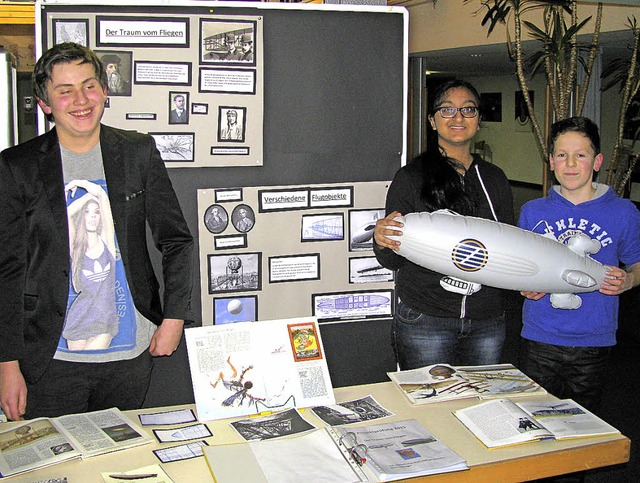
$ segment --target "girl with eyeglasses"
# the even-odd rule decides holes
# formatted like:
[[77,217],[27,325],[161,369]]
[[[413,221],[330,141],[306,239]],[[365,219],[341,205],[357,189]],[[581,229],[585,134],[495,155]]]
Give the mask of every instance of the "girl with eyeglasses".
[[479,128],[481,114],[480,97],[476,89],[468,82],[456,79],[446,82],[435,89],[428,121],[437,136],[437,145],[433,145],[397,172],[387,194],[385,218],[377,222],[374,234],[374,250],[377,258],[383,266],[396,271],[396,289],[398,300],[392,326],[392,341],[397,360],[402,370],[411,369],[441,363],[456,365],[471,365],[492,364],[500,362],[505,333],[504,311],[500,291],[495,288],[473,284],[437,273],[417,265],[395,253],[401,242],[387,237],[399,234],[393,227],[403,225],[393,219],[401,214],[449,209],[460,214],[490,219],[510,224],[514,224],[513,196],[507,178],[502,170],[471,152],[474,137]]

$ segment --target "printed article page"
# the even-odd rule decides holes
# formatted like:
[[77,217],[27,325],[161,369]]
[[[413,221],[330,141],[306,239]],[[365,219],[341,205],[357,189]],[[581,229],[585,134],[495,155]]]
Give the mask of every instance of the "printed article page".
[[316,320],[312,317],[267,321],[251,322],[192,328],[185,331],[192,381],[199,421],[227,418],[295,407],[305,407],[335,403],[330,377]]

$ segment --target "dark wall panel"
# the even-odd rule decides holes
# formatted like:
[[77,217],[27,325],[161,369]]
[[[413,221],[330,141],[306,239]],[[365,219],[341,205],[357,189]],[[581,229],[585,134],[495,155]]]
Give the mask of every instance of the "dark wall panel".
[[[261,167],[173,168],[170,174],[187,220],[197,242],[197,189],[206,188],[381,181],[391,179],[401,163],[404,137],[403,117],[404,89],[404,15],[398,10],[378,9],[374,11],[335,11],[327,9],[270,9],[259,7],[148,7],[77,6],[47,5],[41,14],[45,26],[47,12],[83,11],[105,15],[113,14],[140,13],[146,16],[167,13],[205,17],[212,15],[262,15],[264,19],[264,163]],[[389,320],[324,325],[321,330],[334,385],[339,386],[384,380],[386,371],[395,369],[388,333]],[[184,342],[173,357],[157,360],[147,406],[193,402]],[[195,297],[197,314],[200,310],[199,281],[195,280]]]

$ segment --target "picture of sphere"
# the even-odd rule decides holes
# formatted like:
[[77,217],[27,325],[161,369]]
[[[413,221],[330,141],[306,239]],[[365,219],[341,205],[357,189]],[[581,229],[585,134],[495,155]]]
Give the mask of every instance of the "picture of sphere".
[[227,308],[228,312],[235,315],[239,314],[242,310],[243,309],[243,305],[241,301],[237,299],[233,299],[228,303]]

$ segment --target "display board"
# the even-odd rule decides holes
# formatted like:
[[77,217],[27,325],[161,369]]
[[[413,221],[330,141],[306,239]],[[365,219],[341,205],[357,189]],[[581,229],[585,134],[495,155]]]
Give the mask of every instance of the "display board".
[[[397,107],[386,105],[388,87],[371,85],[371,76],[384,77],[390,73],[372,72],[367,50],[377,55],[388,46],[384,37],[373,44],[363,45],[357,37],[351,40],[336,39],[331,52],[321,51],[325,40],[316,42],[314,30],[296,28],[296,34],[269,43],[270,35],[284,33],[279,28],[279,20],[270,16],[285,11],[257,8],[234,2],[172,2],[108,3],[39,1],[43,13],[39,23],[42,41],[40,51],[63,41],[74,41],[92,48],[103,61],[109,82],[104,122],[113,126],[151,133],[168,167],[261,166],[264,162],[264,112],[268,105],[264,90],[265,82],[278,91],[278,101],[289,106],[289,118],[295,120],[303,109],[301,122],[288,123],[292,129],[286,134],[304,140],[305,130],[312,125],[305,118],[311,115],[313,124],[320,120],[330,126],[326,141],[358,144],[378,120],[366,114],[371,108],[384,109],[392,116]],[[278,84],[269,67],[274,67],[279,60],[288,65],[277,67],[300,80],[294,85]],[[288,57],[285,52],[295,43],[304,45],[303,51]],[[404,120],[404,99],[397,99],[400,113],[398,127]],[[313,84],[307,84],[300,71],[301,67],[308,74],[314,77]],[[404,141],[395,147],[397,155],[404,153]],[[330,22],[322,36],[331,35],[334,26]],[[301,89],[306,97],[291,104]],[[376,27],[373,23],[367,30],[369,35],[374,35]],[[345,92],[345,79],[352,86]],[[385,130],[385,123],[374,127]],[[396,71],[393,76],[403,75],[403,71]],[[313,91],[314,99],[306,98]]]
[[231,189],[206,189],[198,191],[200,265],[203,325],[212,325],[313,315],[322,323],[391,317],[393,310],[393,272],[379,265],[373,253],[373,229],[377,219],[384,217],[384,207],[380,205],[388,187],[387,181],[334,185],[272,186]]
[[152,135],[167,167],[238,166],[260,166],[263,162],[263,53],[262,16],[214,15],[201,16],[186,9],[179,14],[161,8],[140,18],[139,13],[121,9],[115,12],[79,8],[80,11],[63,10],[49,13],[42,25],[47,47],[66,41],[73,41],[92,48],[103,62],[108,80],[108,96],[103,122],[112,126],[135,129]]
[[[115,97],[109,114],[120,112],[114,121],[105,119],[105,123],[128,129],[151,132],[181,132],[183,127],[160,120],[160,116],[167,116],[170,92],[188,91],[190,103],[196,102],[200,66],[197,30],[201,20],[230,16],[246,19],[261,17],[261,23],[256,23],[258,34],[262,31],[263,74],[262,164],[241,166],[232,164],[183,168],[187,163],[168,164],[170,177],[190,228],[198,245],[202,220],[198,208],[198,191],[258,187],[291,187],[339,184],[349,186],[362,182],[387,182],[406,161],[407,76],[408,68],[408,14],[405,8],[395,7],[287,3],[192,1],[40,1],[36,4],[36,53],[38,57],[47,48],[54,17],[90,18],[120,16],[189,18],[189,28],[197,42],[190,46],[189,58],[192,65],[191,86],[155,86],[158,118],[153,126],[143,127],[143,120],[126,119],[127,102],[138,102],[135,82],[130,97]],[[395,369],[389,340],[388,317],[351,323],[321,323],[332,379],[337,385],[371,382],[386,379],[386,371]],[[158,359],[149,404],[170,404],[184,401],[180,394],[191,394],[185,350],[182,345],[177,354],[166,361]],[[211,115],[190,114],[189,126],[194,128],[196,147],[200,140],[214,140],[218,134]],[[96,49],[131,51],[133,63],[144,57],[163,60],[175,47],[110,46]],[[197,314],[203,313],[199,261],[195,260],[193,306]],[[208,231],[208,254],[231,253],[231,249],[213,249],[213,235]],[[95,45],[96,23],[82,22],[87,29],[89,41]],[[367,207],[384,207],[384,193],[380,190],[375,201],[367,202]],[[261,301],[257,310],[279,302],[276,290],[274,299]],[[276,287],[299,287],[306,282],[272,284]],[[341,256],[344,260],[363,255],[348,253],[348,246]],[[216,112],[220,106],[209,100],[208,113]],[[210,307],[214,297],[233,296],[229,294],[207,294]],[[253,242],[255,232],[248,232],[248,252]],[[42,116],[39,121],[39,132],[48,127]],[[154,266],[160,273],[160,257],[154,257]],[[212,323],[210,319],[194,321],[196,325]],[[213,317],[213,308],[206,307],[208,317]],[[284,211],[281,219],[286,220],[292,213]],[[294,243],[300,243],[300,235],[297,231]],[[276,219],[281,216],[273,212],[269,217]],[[224,236],[235,232],[230,226]],[[197,146],[193,159],[198,163]]]

